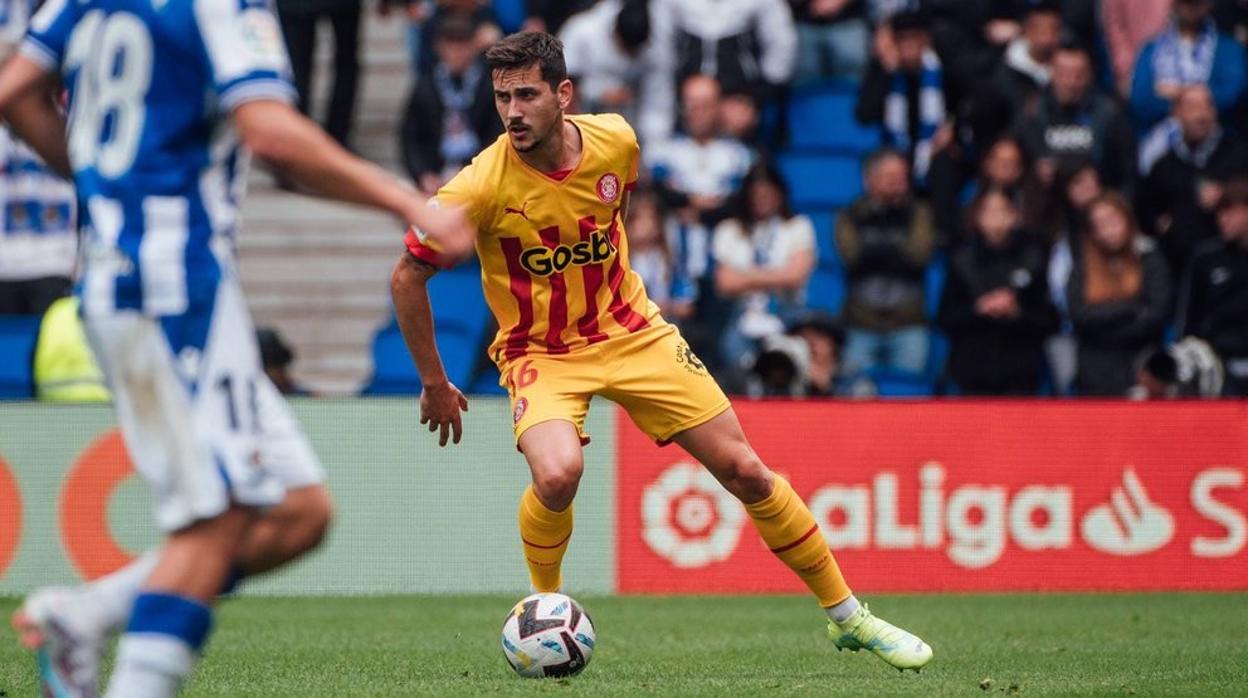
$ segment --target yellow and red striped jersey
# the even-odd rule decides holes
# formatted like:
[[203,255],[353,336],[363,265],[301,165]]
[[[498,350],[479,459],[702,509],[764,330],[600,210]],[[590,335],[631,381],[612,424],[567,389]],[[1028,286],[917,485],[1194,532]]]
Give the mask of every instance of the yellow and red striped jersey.
[[[500,328],[488,352],[500,364],[528,354],[567,354],[599,342],[665,323],[647,296],[641,279],[629,266],[621,207],[625,192],[636,182],[640,152],[634,131],[621,116],[608,114],[566,116],[580,131],[583,149],[578,163],[571,171],[549,174],[536,170],[521,159],[504,133],[437,193],[438,204],[463,207],[478,230],[476,250],[481,263],[485,296]],[[438,266],[442,262],[436,250],[410,230],[405,243],[413,255]]]

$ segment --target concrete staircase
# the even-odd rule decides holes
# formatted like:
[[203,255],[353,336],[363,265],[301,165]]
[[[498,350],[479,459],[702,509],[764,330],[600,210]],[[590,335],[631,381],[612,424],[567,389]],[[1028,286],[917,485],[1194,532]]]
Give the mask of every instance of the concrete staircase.
[[[402,223],[372,211],[285,192],[275,187],[271,176],[254,168],[239,241],[241,276],[256,325],[276,327],[297,353],[293,373],[302,384],[320,394],[349,394],[358,390],[371,374],[370,339],[389,314],[388,275],[401,248]],[[360,154],[394,172],[402,172],[398,150],[397,129],[410,79],[408,56],[404,42],[405,25],[400,17],[380,18],[371,12],[362,24],[362,74],[351,145]],[[321,114],[333,69],[329,62],[333,42],[327,26],[322,28],[314,89],[314,115]]]

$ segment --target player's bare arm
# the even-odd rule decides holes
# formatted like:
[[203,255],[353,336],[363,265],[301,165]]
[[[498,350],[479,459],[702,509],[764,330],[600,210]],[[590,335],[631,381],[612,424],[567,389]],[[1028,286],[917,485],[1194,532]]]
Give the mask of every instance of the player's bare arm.
[[71,171],[66,144],[64,114],[54,101],[54,95],[59,83],[57,78],[29,59],[19,54],[8,60],[0,74],[0,106],[5,122],[51,167],[59,174],[69,178]]
[[458,242],[473,235],[463,214],[459,210],[426,206],[426,197],[379,167],[351,154],[290,105],[277,100],[256,100],[239,105],[233,112],[233,120],[243,141],[255,156],[269,163],[315,193],[343,201],[387,210],[437,239],[449,257],[457,258],[466,254],[472,243],[462,250]]
[[468,411],[468,400],[447,376],[436,344],[434,325],[426,282],[437,272],[436,268],[405,251],[400,257],[392,273],[391,291],[400,330],[422,380],[421,409],[421,424],[427,424],[430,432],[439,431],[439,446],[446,446],[449,438],[455,444],[459,444],[462,434],[461,410]]

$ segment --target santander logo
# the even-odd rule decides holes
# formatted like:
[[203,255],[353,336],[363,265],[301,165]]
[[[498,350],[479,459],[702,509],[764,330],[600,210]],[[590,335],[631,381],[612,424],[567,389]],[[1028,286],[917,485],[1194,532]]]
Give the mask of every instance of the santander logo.
[[1115,555],[1139,555],[1157,550],[1169,543],[1174,533],[1174,520],[1169,511],[1149,500],[1148,495],[1133,468],[1128,467],[1123,474],[1123,485],[1112,490],[1109,503],[1094,507],[1083,518],[1081,528],[1083,539],[1090,546],[1102,552]]
[[[1170,508],[1151,498],[1145,481],[1132,466],[1123,467],[1105,490],[1085,482],[1078,484],[1082,512],[1077,512],[1075,484],[1027,484],[1020,487],[995,484],[964,484],[948,487],[946,467],[930,461],[918,468],[918,482],[904,487],[895,471],[878,470],[868,483],[828,484],[803,494],[832,550],[939,551],[960,568],[981,569],[995,564],[1011,548],[1027,552],[1072,550],[1083,545],[1097,552],[1120,557],[1148,555],[1174,543],[1179,530],[1176,515],[1192,533],[1183,543],[1195,558],[1224,558],[1238,555],[1248,547],[1248,513],[1232,504],[1245,484],[1245,473],[1239,468],[1215,466],[1196,472],[1185,490],[1191,512],[1172,497],[1167,499]],[[644,491],[642,501],[642,535],[650,550],[679,568],[702,568],[732,557],[742,537],[745,511],[701,466],[680,462],[665,469]]]

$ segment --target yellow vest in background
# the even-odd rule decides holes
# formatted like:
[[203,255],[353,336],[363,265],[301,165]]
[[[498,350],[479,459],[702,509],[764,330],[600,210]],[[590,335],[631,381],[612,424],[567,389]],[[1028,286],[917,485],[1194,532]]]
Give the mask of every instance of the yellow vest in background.
[[79,303],[76,297],[67,297],[58,300],[51,305],[43,317],[38,336],[34,361],[34,376],[37,400],[64,403],[102,403],[111,401],[111,395],[89,345],[79,315]]

